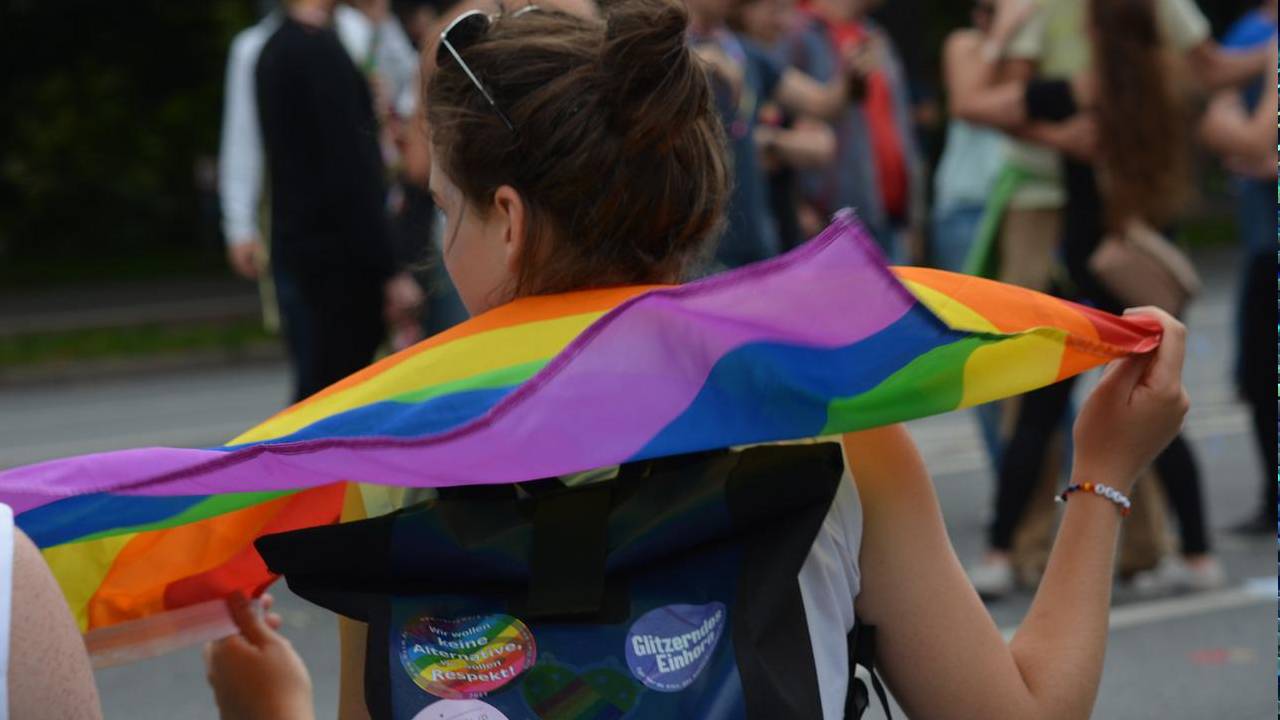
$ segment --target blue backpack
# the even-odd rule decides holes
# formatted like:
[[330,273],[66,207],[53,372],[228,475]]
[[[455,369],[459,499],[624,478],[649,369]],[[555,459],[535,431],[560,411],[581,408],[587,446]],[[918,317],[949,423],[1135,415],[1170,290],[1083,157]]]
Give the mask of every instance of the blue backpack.
[[[369,626],[365,674],[366,701],[372,718],[400,720],[601,720],[618,718],[821,719],[817,674],[797,576],[831,506],[844,469],[838,444],[755,447],[739,452],[704,453],[624,465],[614,480],[568,488],[556,478],[512,485],[445,489],[437,499],[375,519],[263,537],[257,547],[271,569],[285,576],[292,591],[313,602]],[[859,718],[868,706],[868,689],[851,674],[856,663],[867,668],[883,704],[886,698],[874,672],[875,628],[858,624],[849,635],[851,673],[845,717]]]

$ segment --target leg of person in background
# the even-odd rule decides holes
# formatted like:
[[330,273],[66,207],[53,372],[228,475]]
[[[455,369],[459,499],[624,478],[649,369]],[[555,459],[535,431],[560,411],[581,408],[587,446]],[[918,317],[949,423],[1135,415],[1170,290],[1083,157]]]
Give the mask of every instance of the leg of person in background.
[[385,335],[385,322],[383,316],[383,280],[348,268],[311,268],[301,272],[277,272],[277,284],[284,318],[286,341],[294,368],[294,402],[300,401],[370,364]]
[[1062,232],[1061,211],[1057,209],[1015,209],[1007,210],[1001,230],[999,279],[1004,282],[1040,291],[1048,290],[1051,282],[1051,271]]
[[[932,264],[936,267],[953,272],[962,272],[984,216],[985,208],[981,205],[959,205],[950,209],[935,213],[933,218],[931,244]],[[974,409],[991,466],[998,467],[1002,441],[1000,428],[1002,403],[994,402],[982,405]]]
[[1199,472],[1195,459],[1184,437],[1179,435],[1155,461],[1154,468],[1179,523],[1181,543],[1181,558],[1166,556],[1155,569],[1135,576],[1134,583],[1140,591],[1157,592],[1172,590],[1210,590],[1222,587],[1226,582],[1225,571],[1211,553]]
[[315,349],[320,357],[315,387],[304,388],[309,396],[368,366],[373,360],[386,335],[384,312],[384,278],[345,268],[337,268],[309,279],[315,283],[309,288],[317,319]]
[[314,349],[316,330],[316,323],[312,309],[303,298],[294,273],[274,267],[273,274],[277,302],[280,309],[283,336],[293,376],[293,389],[291,402],[297,402],[310,395],[304,390],[318,385],[318,371]]
[[942,212],[936,212],[933,216],[931,246],[932,264],[936,267],[953,272],[961,272],[978,232],[985,209],[982,205],[961,205]]
[[997,479],[996,514],[990,529],[988,555],[982,564],[971,569],[970,576],[975,587],[984,598],[996,598],[1014,590],[1015,580],[1011,554],[1015,533],[1040,480],[1049,447],[1068,405],[1075,382],[1071,379],[1021,396],[1014,432],[1002,455]]
[[1275,294],[1276,288],[1276,264],[1274,250],[1252,253],[1247,263],[1242,299],[1240,358],[1240,391],[1250,408],[1255,441],[1260,457],[1262,473],[1261,505],[1250,518],[1232,528],[1238,532],[1269,535],[1277,530],[1277,398],[1273,395],[1275,376],[1271,360],[1277,347]]

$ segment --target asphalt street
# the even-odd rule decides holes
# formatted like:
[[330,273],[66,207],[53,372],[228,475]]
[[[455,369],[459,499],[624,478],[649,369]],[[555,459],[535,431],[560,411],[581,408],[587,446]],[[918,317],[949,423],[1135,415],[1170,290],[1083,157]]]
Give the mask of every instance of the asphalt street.
[[[1167,718],[1171,720],[1249,720],[1274,717],[1277,707],[1273,652],[1276,648],[1276,546],[1270,538],[1242,539],[1221,531],[1254,509],[1261,473],[1244,408],[1235,400],[1231,385],[1233,315],[1230,258],[1221,254],[1201,258],[1210,282],[1208,291],[1192,311],[1187,380],[1194,404],[1187,428],[1202,468],[1214,540],[1232,579],[1228,590],[1176,597],[1144,597],[1123,586],[1117,589],[1107,661],[1095,718]],[[148,445],[206,446],[220,443],[278,409],[288,397],[287,368],[273,363],[101,381],[0,387],[0,466],[13,466],[57,456]],[[972,417],[962,412],[913,423],[910,427],[934,475],[953,542],[962,561],[973,562],[981,555],[993,484]],[[216,718],[211,694],[205,683],[198,647],[140,663],[99,671],[97,676],[107,717],[135,720]],[[287,633],[313,672],[320,718],[335,718],[338,659],[334,617],[295,598],[280,585],[276,590]],[[1027,610],[1031,595],[1023,594],[989,605],[997,625],[1011,633]]]

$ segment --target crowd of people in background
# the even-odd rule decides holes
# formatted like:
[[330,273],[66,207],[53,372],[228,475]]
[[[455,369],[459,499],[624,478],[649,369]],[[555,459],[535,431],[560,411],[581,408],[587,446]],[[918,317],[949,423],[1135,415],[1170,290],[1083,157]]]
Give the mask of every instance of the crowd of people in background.
[[[1184,217],[1196,162],[1219,161],[1233,180],[1240,247],[1237,386],[1250,411],[1263,471],[1259,507],[1236,530],[1270,535],[1277,527],[1274,375],[1276,234],[1277,1],[1265,0],[1218,41],[1194,0],[975,0],[971,26],[954,30],[941,53],[949,116],[945,152],[932,173],[918,133],[922,98],[899,51],[919,39],[892,35],[877,20],[884,0],[687,0],[685,9],[657,0],[633,0],[604,23],[591,0],[551,0],[505,35],[469,39],[482,75],[516,52],[528,77],[594,82],[589,102],[623,107],[580,115],[581,100],[562,86],[510,113],[520,121],[551,109],[591,143],[559,158],[554,128],[523,126],[542,143],[520,158],[497,147],[517,127],[455,53],[456,68],[435,75],[436,105],[422,92],[442,29],[467,11],[519,14],[490,0],[438,0],[393,6],[389,0],[288,0],[234,40],[229,58],[219,181],[229,264],[244,278],[267,281],[293,365],[295,399],[307,397],[369,364],[385,347],[400,348],[516,297],[624,284],[661,283],[727,271],[786,252],[822,229],[832,212],[852,206],[887,259],[925,263],[1052,293],[1116,313],[1161,298],[1140,312],[1161,325],[1164,343],[1147,357],[1121,359],[1080,407],[1073,491],[1107,479],[1102,496],[1125,509],[1071,502],[1048,567],[1051,503],[1070,453],[1073,381],[1060,382],[977,414],[997,484],[988,554],[968,575],[981,595],[996,599],[1023,583],[1044,581],[1011,646],[1003,641],[955,559],[929,478],[906,431],[894,426],[845,437],[842,496],[868,498],[829,513],[823,532],[840,533],[830,560],[813,564],[830,594],[813,642],[824,717],[847,717],[849,632],[857,612],[880,627],[879,663],[907,710],[932,717],[962,707],[979,716],[1088,716],[1102,675],[1114,543],[1140,468],[1152,466],[1132,505],[1153,521],[1129,524],[1124,543],[1144,541],[1155,551],[1119,563],[1140,590],[1208,590],[1227,582],[1206,523],[1206,491],[1191,444],[1177,434],[1189,404],[1181,379],[1186,333],[1179,321],[1196,289],[1194,270],[1168,240]],[[38,550],[0,507],[0,597],[13,618],[0,624],[0,665],[8,676],[1,717],[100,717],[84,643]],[[257,611],[238,596],[230,608],[240,632],[207,648],[208,675],[224,717],[313,718],[308,670],[282,635],[268,596]],[[512,263],[497,261],[496,234],[472,218],[468,241],[450,254],[455,290],[441,262],[446,225],[456,240],[465,212],[484,193],[508,198],[521,219],[535,196],[559,227],[599,236],[594,248],[575,247],[573,231]],[[363,635],[343,626],[341,717],[365,717]],[[638,156],[650,182],[635,189],[616,174],[602,182],[582,170]],[[677,77],[669,117],[657,105],[664,80],[631,70],[638,61]],[[1164,551],[1160,507],[1166,499],[1179,530],[1177,551]],[[504,177],[536,178],[520,189],[475,180],[504,161]],[[728,213],[712,253],[694,260],[727,197]],[[1168,279],[1132,271],[1135,251]],[[516,243],[551,242],[521,227]]]
[[[1276,529],[1275,403],[1271,395],[1271,272],[1274,261],[1276,2],[1266,0],[1217,42],[1195,0],[975,0],[969,27],[955,29],[940,50],[948,119],[944,152],[933,168],[920,140],[921,98],[932,93],[909,74],[902,50],[918,55],[920,38],[891,34],[879,20],[895,8],[882,0],[688,0],[688,43],[705,64],[732,163],[728,219],[715,250],[697,273],[710,274],[774,257],[815,235],[838,208],[853,207],[889,260],[978,274],[1121,312],[1128,295],[1099,276],[1094,260],[1106,238],[1138,232],[1173,234],[1193,189],[1191,166],[1215,153],[1234,179],[1243,266],[1240,295],[1238,387],[1251,410],[1264,471],[1259,509],[1239,530],[1270,533]],[[228,64],[220,185],[229,263],[243,277],[270,279],[301,399],[370,363],[384,342],[397,349],[462,321],[466,314],[440,263],[441,222],[426,188],[432,160],[422,123],[421,55],[449,20],[468,9],[502,12],[479,1],[292,0],[235,38]],[[985,597],[1000,597],[1043,573],[1054,520],[1049,498],[1069,466],[1073,408],[1070,382],[976,412],[997,485],[988,555],[970,573]],[[1163,514],[1157,510],[1128,537],[1120,569],[1146,588],[1210,589],[1226,581],[1210,546],[1202,481],[1191,445],[1179,437],[1138,487],[1148,509],[1168,501],[1180,532],[1180,552],[1163,550]]]

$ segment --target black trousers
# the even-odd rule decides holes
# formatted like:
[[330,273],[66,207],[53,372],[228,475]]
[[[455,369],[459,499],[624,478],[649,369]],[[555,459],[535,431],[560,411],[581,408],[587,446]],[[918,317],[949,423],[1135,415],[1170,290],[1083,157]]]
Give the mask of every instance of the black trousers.
[[370,364],[386,333],[383,311],[383,291],[385,279],[376,274],[361,272],[357,269],[326,266],[275,268],[273,275],[283,322],[286,344],[294,371],[294,402],[304,399]]
[[1263,471],[1261,500],[1263,513],[1275,520],[1277,509],[1277,415],[1277,398],[1274,394],[1276,377],[1272,360],[1277,349],[1277,318],[1275,300],[1277,273],[1276,257],[1268,252],[1254,254],[1247,259],[1242,297],[1239,380],[1241,394],[1251,410],[1255,439],[1260,455]]
[[[1075,383],[1075,378],[1026,394],[1022,399],[1014,432],[1003,453],[998,478],[995,520],[990,529],[989,543],[994,550],[1011,551],[1014,534],[1040,478],[1050,442],[1066,411]],[[1154,467],[1178,520],[1181,534],[1181,549],[1184,554],[1200,554],[1210,551],[1198,468],[1186,440],[1180,434],[1156,459]]]

